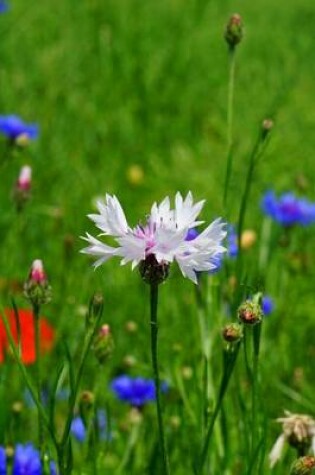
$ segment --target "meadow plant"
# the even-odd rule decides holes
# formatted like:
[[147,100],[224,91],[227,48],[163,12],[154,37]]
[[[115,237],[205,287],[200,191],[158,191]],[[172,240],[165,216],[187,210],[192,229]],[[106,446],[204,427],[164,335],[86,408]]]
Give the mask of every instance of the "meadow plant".
[[[183,163],[178,159],[174,176],[171,161],[161,167],[160,147],[174,125],[176,141],[181,140],[176,124],[182,114],[182,89],[173,93],[172,74],[181,78],[181,66],[190,79],[189,67],[170,55],[172,41],[160,57],[151,53],[152,38],[141,38],[144,14],[150,6],[138,12],[140,22],[123,30],[131,53],[122,57],[122,36],[115,33],[125,13],[129,23],[129,2],[120,10],[109,2],[105,10],[98,0],[65,12],[76,20],[83,10],[87,28],[93,35],[80,51],[80,73],[73,74],[77,57],[73,47],[61,88],[46,96],[63,105],[65,112],[54,123],[69,140],[70,148],[63,150],[55,133],[48,135],[53,151],[69,161],[34,162],[30,143],[39,137],[39,125],[25,122],[17,115],[0,115],[3,159],[0,163],[4,186],[14,182],[13,190],[5,190],[0,229],[7,258],[0,281],[1,306],[0,337],[0,475],[27,475],[89,473],[168,475],[194,474],[257,475],[287,473],[294,475],[310,475],[315,466],[315,430],[313,394],[304,394],[306,375],[299,359],[301,334],[309,341],[304,310],[298,326],[296,321],[306,279],[302,282],[297,260],[307,273],[311,226],[315,221],[315,203],[292,192],[277,195],[272,189],[288,189],[284,183],[267,185],[259,175],[274,127],[273,117],[277,115],[281,98],[256,117],[256,131],[253,138],[244,133],[245,114],[236,104],[236,71],[239,47],[245,38],[243,20],[238,13],[230,17],[223,32],[227,47],[226,130],[217,130],[215,121],[197,123],[193,160],[183,144],[176,146]],[[97,212],[87,215],[100,233],[96,237],[88,232],[83,238],[88,246],[80,251],[95,260],[94,268],[102,267],[102,292],[94,292],[87,305],[86,294],[97,285],[98,274],[87,273],[76,253],[79,217],[84,215],[82,204],[73,205],[69,199],[88,187],[89,201],[100,186],[110,192],[96,202]],[[111,181],[119,166],[120,194],[134,216],[139,195],[145,203],[153,197],[149,172],[160,166],[153,201],[165,189],[197,189],[201,196],[214,185],[213,200],[194,201],[192,192],[176,192],[173,206],[169,197],[152,205],[148,215],[135,226],[129,224],[115,191],[119,184]],[[122,81],[132,70],[140,93],[135,99],[113,82],[111,92],[119,91],[119,108],[106,97],[115,114],[106,116],[106,127],[97,121],[89,128],[85,119],[94,121],[94,99],[99,103],[102,76],[111,77],[116,68]],[[203,135],[202,155],[211,143],[211,153],[226,155],[218,164],[223,190],[215,180],[205,179],[208,190],[198,188],[193,174],[204,175],[208,164],[200,166],[196,137]],[[151,82],[157,90],[155,71],[164,68],[163,83],[177,99],[167,132],[163,124],[169,108],[161,89],[161,104],[151,92]],[[34,62],[45,73],[56,58],[67,59],[67,33]],[[163,42],[162,22],[176,30],[170,16],[163,22],[163,8],[170,15],[167,3],[154,5],[154,27],[158,26],[158,42]],[[294,409],[276,420],[283,427],[272,448],[272,418],[286,403]],[[44,256],[54,288],[54,295],[42,260],[34,259],[24,284],[17,277],[33,254]],[[114,269],[109,261],[115,258],[139,271],[138,281]],[[97,88],[81,64],[85,57],[97,57]],[[99,157],[111,142],[122,147],[112,157],[110,174]],[[187,2],[190,22],[199,28],[201,2]],[[131,52],[134,41],[140,41],[134,51],[145,51],[155,68],[140,65]],[[75,136],[76,124],[70,120],[79,103],[85,132]],[[61,169],[66,170],[66,190],[60,198],[56,192]],[[91,101],[85,101],[75,87],[90,85]],[[11,76],[19,97],[23,75],[18,71]],[[33,145],[49,157],[50,143]],[[252,74],[257,66],[254,61],[239,74]],[[143,282],[149,286],[149,305],[145,303]],[[141,314],[149,311],[148,326],[140,323]],[[156,127],[158,140],[145,147]],[[309,360],[315,355],[312,341],[307,345]],[[200,60],[203,49],[187,48]],[[259,210],[260,188],[267,189],[260,202],[260,215],[249,214]],[[308,190],[307,181],[300,180],[300,193]],[[132,164],[134,149],[139,153],[139,164]],[[0,13],[7,11],[8,3],[0,0]],[[44,178],[33,185],[32,172]],[[185,31],[182,39],[194,41],[194,36]],[[151,366],[146,364],[147,348],[151,350]],[[52,174],[50,194],[46,169]],[[42,316],[44,310],[54,315],[52,320]],[[92,166],[86,159],[87,149],[94,161]],[[30,308],[19,305],[24,295]],[[190,106],[192,118],[199,105]],[[59,9],[69,7],[68,2],[60,2]],[[158,430],[154,430],[154,403]],[[123,166],[120,154],[129,155]],[[306,407],[309,415],[295,412]],[[210,215],[221,216],[208,224]],[[7,79],[5,67],[0,78]],[[238,119],[243,121],[240,135]],[[176,278],[182,274],[189,282]],[[157,337],[161,320],[161,338]],[[147,161],[141,163],[142,152]]]

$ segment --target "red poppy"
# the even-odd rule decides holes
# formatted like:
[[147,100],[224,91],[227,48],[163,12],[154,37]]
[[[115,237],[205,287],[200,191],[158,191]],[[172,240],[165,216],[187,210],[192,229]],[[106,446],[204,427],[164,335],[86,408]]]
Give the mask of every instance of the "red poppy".
[[[24,364],[30,364],[34,363],[36,359],[35,348],[35,329],[33,313],[30,310],[18,309],[20,333],[21,357]],[[41,317],[40,320],[40,344],[41,354],[51,350],[53,346],[55,337],[55,331],[45,319]],[[4,362],[5,354],[9,349],[9,342],[3,321],[0,316],[0,363]],[[18,332],[16,319],[14,311],[11,309],[5,309],[5,313],[15,342],[18,343]]]

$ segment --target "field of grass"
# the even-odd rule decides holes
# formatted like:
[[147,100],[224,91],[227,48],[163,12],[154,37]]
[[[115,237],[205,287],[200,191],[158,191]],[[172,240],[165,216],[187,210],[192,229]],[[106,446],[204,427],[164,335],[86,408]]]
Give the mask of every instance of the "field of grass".
[[[209,446],[203,474],[245,475],[288,474],[297,452],[287,444],[283,457],[273,470],[269,469],[268,454],[282,427],[274,421],[286,411],[315,415],[314,386],[315,267],[314,226],[285,229],[263,216],[260,203],[265,190],[292,191],[315,202],[314,172],[315,127],[314,36],[315,9],[314,0],[243,1],[213,0],[63,0],[32,2],[12,0],[9,11],[0,15],[0,115],[15,114],[40,127],[39,137],[24,148],[8,147],[6,137],[0,137],[1,195],[0,307],[29,308],[22,289],[33,259],[42,259],[52,288],[52,300],[40,310],[56,331],[55,347],[42,357],[42,383],[51,393],[62,362],[66,360],[59,389],[69,390],[68,363],[77,372],[86,333],[85,318],[91,296],[97,291],[104,295],[103,322],[110,325],[115,345],[111,358],[101,367],[91,351],[84,367],[80,389],[94,392],[96,408],[106,409],[109,437],[97,443],[93,437],[83,443],[71,436],[74,473],[163,474],[154,402],[146,405],[139,413],[115,397],[109,386],[113,377],[122,374],[152,378],[150,347],[150,291],[137,272],[113,259],[94,271],[91,258],[78,252],[85,246],[81,238],[87,231],[95,236],[98,232],[86,215],[95,211],[96,199],[108,193],[118,196],[131,227],[144,220],[153,202],[192,191],[195,200],[207,200],[201,215],[207,224],[219,216],[237,226],[250,155],[263,120],[270,117],[274,122],[268,145],[257,167],[247,202],[244,229],[255,230],[258,239],[249,250],[243,252],[241,275],[238,259],[226,259],[223,268],[215,275],[203,275],[199,288],[203,303],[198,305],[198,292],[192,282],[183,278],[175,263],[171,267],[170,278],[160,286],[159,317],[159,362],[161,378],[170,388],[162,397],[166,438],[172,475],[194,474],[206,431],[218,397],[222,374],[223,326],[236,318],[236,309],[247,296],[260,292],[272,297],[276,309],[263,321],[257,379],[247,368],[243,342]],[[36,406],[25,403],[26,385],[16,361],[9,354],[0,367],[0,446],[11,447],[29,441],[38,447]],[[236,11],[243,15],[244,37],[236,52],[233,134],[233,164],[226,207],[223,198],[227,158],[227,102],[229,67],[228,49],[222,34],[229,17]],[[21,212],[17,212],[11,192],[22,164],[32,166],[32,197]],[[58,439],[67,415],[67,401],[56,402],[55,426]],[[46,429],[42,453],[57,460],[56,450]],[[265,266],[259,267],[258,260],[265,245],[270,255]],[[207,325],[205,348],[200,343],[200,321]],[[12,404],[23,400],[23,411],[13,414]],[[36,364],[27,367],[30,377],[36,377]],[[268,242],[262,232],[269,224],[271,230]]]

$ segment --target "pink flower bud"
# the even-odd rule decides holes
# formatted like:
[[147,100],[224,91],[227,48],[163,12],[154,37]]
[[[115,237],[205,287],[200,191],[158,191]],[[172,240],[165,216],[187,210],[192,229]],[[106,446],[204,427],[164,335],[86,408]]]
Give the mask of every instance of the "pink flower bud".
[[37,259],[33,261],[29,277],[30,279],[39,284],[43,284],[47,280],[42,261],[39,259]]
[[19,177],[17,181],[17,188],[21,191],[27,191],[30,189],[31,185],[32,170],[31,167],[26,165],[21,168]]

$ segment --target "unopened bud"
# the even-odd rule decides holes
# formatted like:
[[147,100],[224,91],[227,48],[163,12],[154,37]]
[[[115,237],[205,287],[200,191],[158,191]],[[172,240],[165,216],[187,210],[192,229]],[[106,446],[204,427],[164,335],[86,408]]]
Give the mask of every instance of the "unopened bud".
[[96,357],[100,364],[104,364],[111,356],[114,349],[114,342],[111,331],[109,325],[105,324],[100,328],[94,339],[93,346],[94,353]]
[[42,261],[38,259],[34,260],[27,280],[24,285],[24,293],[27,299],[31,302],[33,306],[39,307],[44,304],[48,303],[51,299],[51,288],[48,282],[44,269]]
[[169,264],[166,262],[158,262],[153,254],[149,254],[145,259],[140,262],[139,267],[140,274],[143,280],[150,285],[158,285],[165,281],[169,274]]
[[32,172],[31,167],[27,166],[23,166],[21,170],[13,191],[13,198],[16,204],[17,210],[20,211],[22,210],[25,204],[30,198],[31,184],[31,178]]
[[104,299],[103,295],[99,292],[97,292],[91,297],[89,305],[89,309],[86,318],[86,327],[89,328],[93,328],[95,324],[99,319],[101,317],[103,310],[104,303]]
[[260,305],[256,302],[247,300],[242,304],[241,305],[238,310],[238,316],[239,320],[243,322],[245,324],[254,325],[261,322],[263,317],[263,313]]
[[305,456],[300,458],[294,462],[291,468],[290,475],[311,475],[315,466],[315,457],[313,456]]
[[129,333],[134,333],[138,330],[138,326],[136,322],[132,321],[128,321],[125,326],[126,331]]
[[188,366],[184,366],[181,370],[182,375],[185,380],[190,380],[193,376],[193,371],[192,367]]
[[84,390],[80,395],[79,401],[80,407],[80,409],[84,407],[86,409],[91,409],[93,406],[95,402],[95,397],[93,393],[92,392],[88,390]]
[[227,24],[224,35],[226,41],[231,49],[234,49],[237,44],[240,43],[243,37],[243,24],[242,19],[240,15],[236,13],[231,16],[229,21]]
[[123,359],[123,365],[128,368],[130,368],[134,367],[137,363],[137,362],[136,358],[132,355],[126,355]]
[[12,405],[11,409],[12,409],[13,414],[19,415],[23,410],[23,403],[20,401],[15,401]]
[[255,243],[257,239],[257,235],[255,231],[253,230],[245,230],[242,232],[240,244],[242,249],[246,250],[251,248]]
[[222,335],[225,341],[229,343],[235,343],[239,341],[240,341],[243,336],[243,331],[241,325],[237,323],[230,323],[225,326],[222,332]]
[[270,132],[272,129],[274,125],[274,122],[270,119],[265,119],[262,123],[262,139],[264,140]]
[[21,133],[16,137],[14,142],[17,146],[21,147],[25,147],[29,145],[30,142],[30,138],[29,134],[25,133]]

